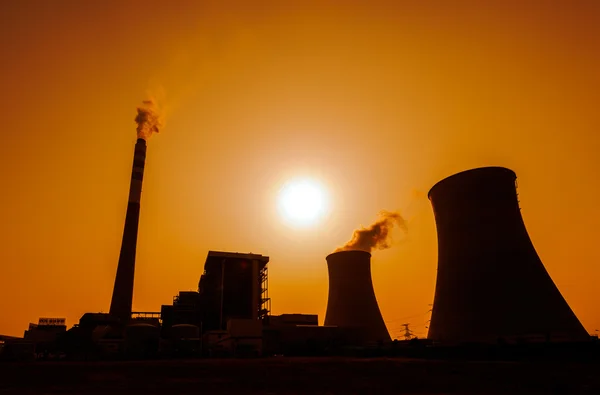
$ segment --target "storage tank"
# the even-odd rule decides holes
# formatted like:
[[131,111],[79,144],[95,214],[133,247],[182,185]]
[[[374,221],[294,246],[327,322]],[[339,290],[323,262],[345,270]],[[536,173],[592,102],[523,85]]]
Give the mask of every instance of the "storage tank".
[[432,205],[436,222],[438,243],[438,269],[431,321],[428,336],[431,340],[450,343],[480,342],[547,341],[577,341],[588,340],[589,336],[553,282],[540,259],[528,234],[520,211],[516,187],[516,174],[510,169],[499,167],[485,167],[465,171],[446,178],[433,186],[428,195]]
[[326,257],[329,275],[329,290],[326,314],[324,324],[328,326],[351,327],[361,327],[365,342],[378,342],[391,340],[378,306],[372,282],[370,263],[371,253],[363,251],[339,251],[331,254]]
[[113,331],[112,327],[108,325],[98,325],[92,330],[91,339],[92,341],[96,342],[106,337],[107,337],[107,335]]

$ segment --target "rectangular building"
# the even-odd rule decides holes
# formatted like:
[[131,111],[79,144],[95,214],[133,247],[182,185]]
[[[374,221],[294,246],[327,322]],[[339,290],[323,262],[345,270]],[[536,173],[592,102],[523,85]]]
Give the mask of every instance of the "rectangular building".
[[161,309],[161,316],[163,323],[163,337],[168,337],[169,329],[172,325],[183,324],[191,324],[202,328],[202,332],[220,330],[226,331],[228,319],[266,320],[270,310],[270,301],[268,297],[267,280],[267,265],[269,257],[258,254],[250,254],[215,251],[209,251],[204,266],[204,271],[200,278],[197,292],[181,292],[174,299],[173,305],[163,305]]
[[202,312],[204,330],[226,329],[226,324],[229,319],[263,319],[269,314],[269,300],[267,292],[267,265],[269,257],[257,254],[248,254],[214,251],[209,251],[204,267],[204,272],[200,278],[198,291]]

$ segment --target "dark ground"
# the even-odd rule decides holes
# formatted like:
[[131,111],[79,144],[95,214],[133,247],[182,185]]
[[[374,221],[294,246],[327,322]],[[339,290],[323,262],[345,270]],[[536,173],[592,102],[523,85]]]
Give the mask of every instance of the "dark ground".
[[213,394],[451,394],[600,394],[600,365],[588,363],[548,362],[477,362],[414,360],[402,358],[266,358],[268,359],[175,360],[128,362],[60,362],[0,363],[0,394]]

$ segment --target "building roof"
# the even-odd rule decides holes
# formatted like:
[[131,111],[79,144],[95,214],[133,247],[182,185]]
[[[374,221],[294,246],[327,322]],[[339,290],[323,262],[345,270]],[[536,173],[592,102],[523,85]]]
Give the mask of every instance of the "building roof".
[[269,261],[269,257],[258,254],[246,253],[229,252],[217,251],[209,251],[207,256],[207,260],[212,257],[230,258],[235,259],[242,259],[255,260],[264,261],[265,263]]

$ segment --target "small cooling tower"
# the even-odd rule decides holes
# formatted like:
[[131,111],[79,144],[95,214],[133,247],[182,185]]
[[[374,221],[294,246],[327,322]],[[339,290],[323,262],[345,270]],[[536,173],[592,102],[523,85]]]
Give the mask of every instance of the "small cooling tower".
[[335,326],[353,328],[361,328],[364,335],[364,340],[370,342],[391,340],[378,306],[373,287],[370,266],[371,253],[362,251],[343,251],[330,254],[326,257],[329,275],[329,291],[325,322],[325,326]]
[[428,195],[433,207],[438,237],[438,272],[431,320],[428,339],[449,343],[515,341],[588,341],[589,336],[562,296],[545,269],[530,239],[521,215],[516,189],[516,174],[509,169],[498,167],[487,167],[469,170],[451,176],[434,185]]

